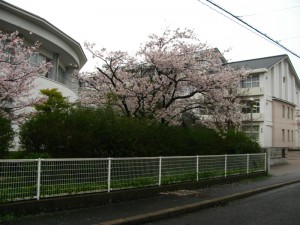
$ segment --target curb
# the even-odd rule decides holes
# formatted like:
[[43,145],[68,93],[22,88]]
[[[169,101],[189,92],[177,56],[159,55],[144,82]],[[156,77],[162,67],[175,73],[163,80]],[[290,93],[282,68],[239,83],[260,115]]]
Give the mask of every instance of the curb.
[[196,211],[203,209],[225,204],[232,201],[248,197],[264,192],[268,191],[285,186],[293,184],[300,182],[300,180],[293,180],[295,181],[286,182],[264,187],[251,190],[222,197],[212,199],[203,201],[198,203],[194,203],[176,207],[163,210],[154,212],[147,213],[130,217],[117,219],[115,220],[94,224],[95,225],[131,225],[147,223],[163,219],[174,216],[177,216]]

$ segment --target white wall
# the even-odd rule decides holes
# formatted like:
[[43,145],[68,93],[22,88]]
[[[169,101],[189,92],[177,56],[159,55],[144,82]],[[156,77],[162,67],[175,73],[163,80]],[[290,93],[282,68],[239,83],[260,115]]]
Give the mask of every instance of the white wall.
[[77,100],[78,98],[77,94],[72,90],[66,86],[63,85],[58,82],[55,81],[47,78],[45,77],[38,77],[35,81],[36,88],[33,90],[32,91],[33,96],[37,96],[40,95],[40,90],[45,89],[50,89],[57,88],[59,92],[61,92],[64,97],[67,97],[70,102],[73,102]]
[[[55,88],[58,89],[59,93],[60,91],[64,97],[67,97],[70,102],[75,102],[78,98],[77,94],[73,91],[67,87],[53,80],[49,79],[45,77],[38,77],[34,82],[34,83],[36,87],[35,89],[31,90],[32,97],[36,97],[41,96],[40,91],[40,90],[45,89],[51,89]],[[19,138],[18,136],[15,136],[14,141],[14,147],[11,149],[9,150],[14,151],[20,150],[19,149],[20,146],[19,141],[20,143]],[[19,131],[19,126],[15,124],[13,127],[14,131],[17,132]],[[34,110],[33,108],[31,109],[27,109],[30,110]]]

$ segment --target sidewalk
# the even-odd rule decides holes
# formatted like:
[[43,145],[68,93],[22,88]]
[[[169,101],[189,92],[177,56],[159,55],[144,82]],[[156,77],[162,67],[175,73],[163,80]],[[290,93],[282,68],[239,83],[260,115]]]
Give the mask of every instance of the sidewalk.
[[116,204],[116,203],[97,207],[74,210],[64,211],[57,213],[35,216],[17,219],[16,217],[14,221],[0,223],[4,225],[71,225],[122,224],[139,224],[160,218],[164,218],[198,210],[209,207],[220,205],[233,200],[276,188],[282,185],[287,185],[296,182],[300,182],[300,152],[296,152],[295,155],[289,155],[289,163],[284,165],[279,165],[271,167],[271,176],[262,178],[255,180],[246,180],[238,183],[224,184],[196,190],[179,190],[175,192],[170,192],[162,193],[156,197]]

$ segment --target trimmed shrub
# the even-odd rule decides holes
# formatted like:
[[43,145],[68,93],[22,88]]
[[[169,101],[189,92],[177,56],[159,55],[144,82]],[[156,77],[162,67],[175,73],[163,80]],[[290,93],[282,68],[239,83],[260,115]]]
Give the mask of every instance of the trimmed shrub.
[[224,142],[224,151],[229,154],[237,154],[252,153],[256,153],[260,151],[260,147],[258,143],[254,140],[250,138],[244,133],[232,129],[227,131],[226,136],[223,142]]
[[31,152],[25,151],[11,151],[10,153],[9,151],[7,158],[12,159],[36,159],[41,158],[45,159],[48,158],[52,158],[50,154],[46,153]]
[[8,153],[10,147],[12,147],[12,144],[14,136],[14,132],[11,125],[11,121],[7,119],[0,114],[0,158],[4,158]]
[[62,112],[56,111],[49,113],[40,113],[28,120],[20,129],[20,138],[26,152],[47,153],[54,157],[136,157],[159,156],[221,154],[245,153],[260,152],[259,145],[243,134],[235,131],[229,131],[223,138],[214,131],[204,127],[191,127],[169,126],[144,119],[140,119],[124,117],[117,115],[112,109],[107,109],[76,107]]

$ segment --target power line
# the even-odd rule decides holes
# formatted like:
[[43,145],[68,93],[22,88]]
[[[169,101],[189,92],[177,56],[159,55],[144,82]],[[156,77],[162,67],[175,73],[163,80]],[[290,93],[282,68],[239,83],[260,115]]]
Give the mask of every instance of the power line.
[[[241,19],[218,5],[209,0],[205,0],[208,2],[212,5],[223,11],[227,14],[229,14],[229,15],[237,20],[242,23],[242,24],[238,23],[227,16],[211,7],[200,0],[197,0],[201,3],[205,5],[222,15],[238,24],[248,30],[258,35],[258,36],[267,40],[275,45],[280,47],[294,55],[299,58],[300,58],[300,56],[295,53],[284,46],[277,41],[267,35]],[[245,23],[246,27],[242,25],[243,23],[244,25]],[[256,32],[253,32],[254,31]]]
[[236,16],[240,18],[241,17],[245,17],[254,16],[262,14],[275,12],[288,10],[300,7],[300,6],[294,6],[292,7],[277,9],[266,11],[256,13],[244,15],[238,16]]
[[285,38],[277,41],[279,42],[286,41],[286,40],[295,39],[300,37],[300,35],[296,36]]
[[217,10],[209,5],[205,3],[200,0],[198,0],[199,2],[213,10],[218,13],[230,20],[240,26],[253,33],[254,34],[259,36],[260,37],[273,44],[270,40],[265,38],[266,37],[261,36],[246,26],[242,25],[244,24],[239,23],[235,20],[234,20],[230,17],[223,13]]

